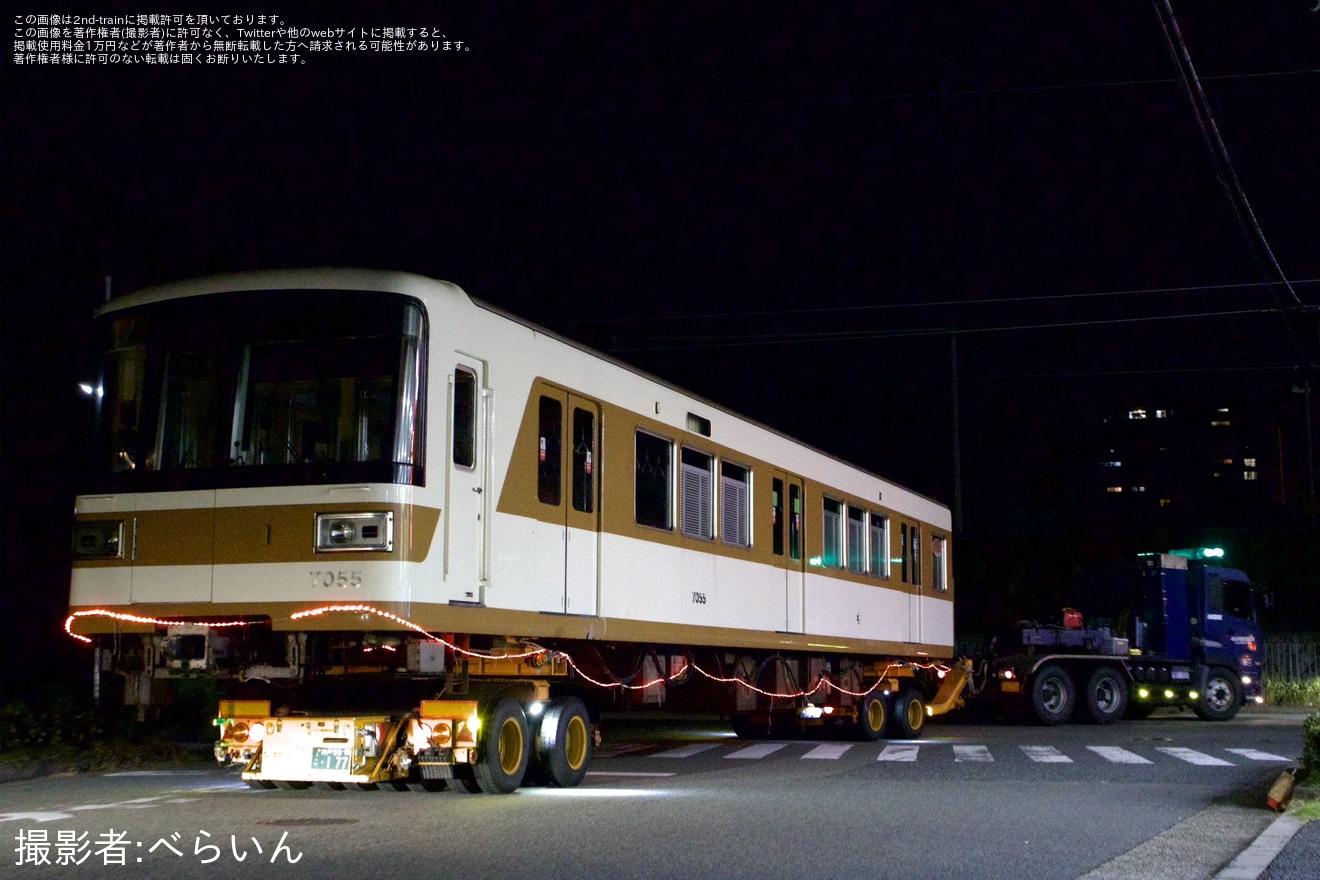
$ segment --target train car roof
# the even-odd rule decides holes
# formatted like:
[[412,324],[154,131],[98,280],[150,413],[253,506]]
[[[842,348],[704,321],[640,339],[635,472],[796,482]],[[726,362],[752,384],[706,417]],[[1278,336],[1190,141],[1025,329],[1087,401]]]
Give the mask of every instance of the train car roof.
[[470,295],[456,284],[406,271],[337,267],[314,267],[240,272],[205,276],[146,287],[109,300],[94,312],[98,317],[118,311],[173,299],[229,292],[313,288],[374,291],[412,296],[422,299],[427,295],[447,294],[462,299],[475,306],[638,376],[816,454],[840,463],[946,510],[947,506],[932,498],[802,441],[774,427],[762,423],[589,346],[567,337],[493,304]]

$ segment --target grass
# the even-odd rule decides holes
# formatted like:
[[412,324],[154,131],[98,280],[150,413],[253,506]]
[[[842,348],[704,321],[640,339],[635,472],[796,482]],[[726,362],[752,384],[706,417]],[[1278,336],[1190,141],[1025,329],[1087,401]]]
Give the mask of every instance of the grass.
[[1271,705],[1307,707],[1320,706],[1320,677],[1301,680],[1286,680],[1268,676],[1264,682],[1264,687],[1267,703]]
[[15,701],[0,706],[0,763],[23,762],[41,762],[67,771],[82,772],[124,768],[164,762],[184,762],[197,760],[198,753],[108,711],[98,710],[87,702],[57,694],[38,703]]

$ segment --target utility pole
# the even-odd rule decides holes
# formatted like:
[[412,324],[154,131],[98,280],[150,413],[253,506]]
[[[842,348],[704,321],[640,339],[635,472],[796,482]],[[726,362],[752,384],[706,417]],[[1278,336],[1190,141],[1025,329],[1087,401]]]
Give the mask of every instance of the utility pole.
[[952,430],[953,477],[953,528],[955,533],[961,533],[963,516],[962,505],[962,487],[960,433],[960,413],[957,345],[957,329],[950,331],[950,355]]

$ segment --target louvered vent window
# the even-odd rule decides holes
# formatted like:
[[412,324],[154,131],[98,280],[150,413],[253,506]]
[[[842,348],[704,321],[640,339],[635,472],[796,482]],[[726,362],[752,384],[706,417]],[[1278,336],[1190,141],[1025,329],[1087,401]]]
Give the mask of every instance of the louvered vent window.
[[889,556],[887,522],[887,518],[878,514],[870,513],[870,557],[871,563],[870,570],[872,574],[878,577],[889,577]]
[[692,537],[708,539],[712,538],[713,478],[713,457],[685,447],[681,457],[681,497],[680,526],[683,534]]
[[848,567],[851,571],[861,573],[866,572],[866,528],[865,519],[866,515],[864,511],[850,505],[848,509],[847,532],[847,551]]
[[745,547],[750,546],[749,514],[750,500],[749,482],[750,476],[748,469],[726,462],[721,462],[721,509],[720,532],[724,543],[732,546]]
[[822,562],[825,567],[842,567],[843,562],[842,503],[827,497],[824,501],[823,532],[823,547]]

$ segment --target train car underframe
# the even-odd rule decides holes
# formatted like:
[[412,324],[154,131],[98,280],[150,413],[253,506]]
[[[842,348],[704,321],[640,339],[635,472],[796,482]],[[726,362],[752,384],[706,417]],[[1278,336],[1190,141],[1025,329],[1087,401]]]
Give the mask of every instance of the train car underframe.
[[153,630],[95,636],[97,682],[105,672],[123,677],[123,704],[136,707],[139,720],[149,721],[179,682],[205,680],[219,688],[217,761],[242,767],[242,776],[252,787],[416,787],[505,793],[529,782],[565,787],[577,785],[585,775],[593,749],[600,744],[604,712],[663,709],[723,714],[740,737],[791,736],[822,729],[865,740],[919,737],[927,718],[960,706],[968,672],[964,667],[893,659],[567,640],[542,641],[448,633],[425,638],[401,631],[274,631],[260,625],[221,630],[209,625],[176,622]]

